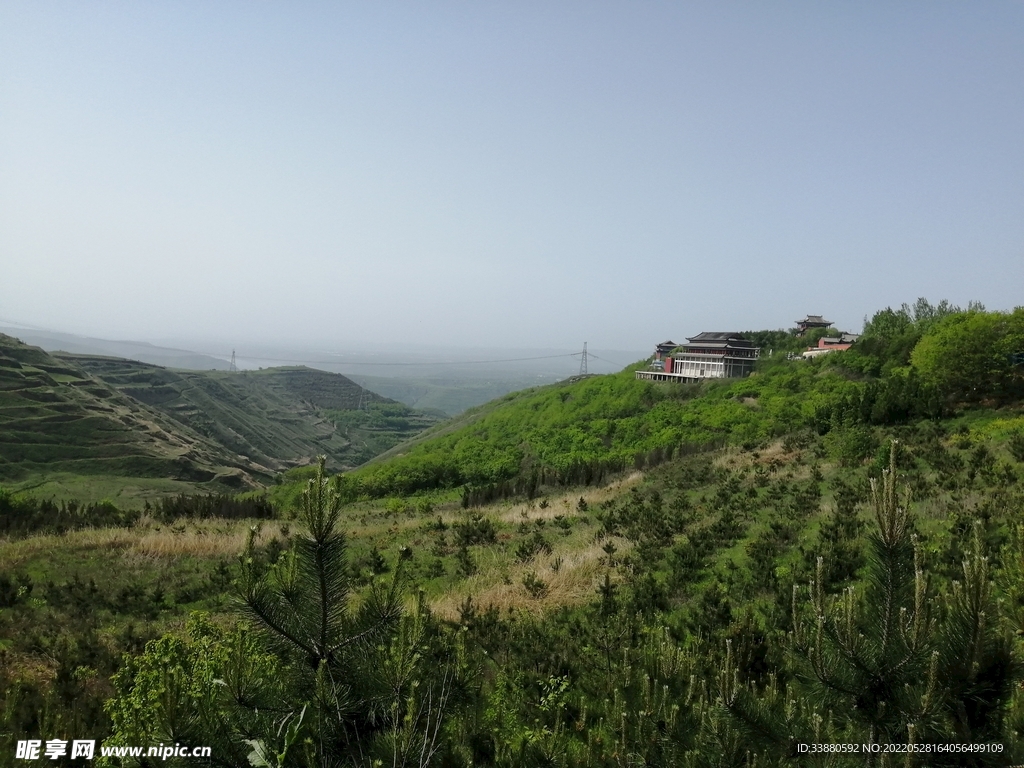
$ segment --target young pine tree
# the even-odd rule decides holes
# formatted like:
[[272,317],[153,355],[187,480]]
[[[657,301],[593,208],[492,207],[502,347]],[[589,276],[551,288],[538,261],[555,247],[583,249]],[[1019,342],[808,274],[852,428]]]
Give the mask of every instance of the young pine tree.
[[268,568],[257,555],[253,534],[242,558],[240,585],[243,610],[251,623],[226,634],[199,616],[191,622],[189,640],[168,636],[149,644],[141,658],[129,660],[114,681],[118,693],[108,707],[115,728],[111,744],[183,743],[212,746],[212,764],[235,767],[247,764],[263,768],[393,765],[423,767],[432,763],[442,748],[445,720],[461,684],[461,657],[432,621],[423,604],[411,615],[403,614],[398,575],[385,587],[375,583],[354,608],[350,603],[353,591],[344,535],[337,529],[340,512],[340,492],[325,476],[323,457],[303,496],[303,518],[308,532],[294,537],[292,548]]
[[[801,610],[794,591],[795,628],[792,639],[795,680],[786,689],[775,683],[760,691],[740,683],[735,667],[727,664],[719,685],[720,710],[729,714],[713,723],[723,738],[739,731],[748,754],[759,753],[761,765],[810,764],[882,766],[880,755],[800,757],[795,744],[821,741],[866,744],[941,744],[945,751],[900,755],[903,766],[1007,766],[1008,734],[1004,726],[1008,702],[1022,675],[1009,638],[1000,628],[988,567],[977,536],[963,563],[962,576],[945,594],[936,595],[923,571],[912,528],[908,497],[897,482],[895,446],[880,485],[871,487],[876,527],[867,540],[867,583],[831,596],[824,591],[821,559],[808,604]],[[1004,752],[963,753],[955,745],[1004,743]]]

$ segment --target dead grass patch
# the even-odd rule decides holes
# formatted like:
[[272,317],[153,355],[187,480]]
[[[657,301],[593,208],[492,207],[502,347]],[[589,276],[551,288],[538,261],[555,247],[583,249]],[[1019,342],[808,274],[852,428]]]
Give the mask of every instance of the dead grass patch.
[[[164,528],[143,533],[133,544],[130,550],[132,554],[157,557],[179,557],[183,556],[204,557],[229,557],[239,555],[245,548],[249,534],[249,527],[238,526],[231,530],[217,532],[201,528],[172,529]],[[277,529],[270,526],[263,526],[256,540],[259,545],[265,544],[277,535]]]
[[48,657],[43,657],[22,652],[6,651],[5,660],[9,670],[15,671],[16,679],[37,684],[46,684],[52,681],[58,664]]
[[48,553],[61,549],[87,550],[92,549],[125,549],[137,539],[137,533],[127,528],[105,528],[76,531],[61,535],[43,535],[0,543],[0,566],[11,567],[42,553]]
[[[460,607],[469,595],[480,609],[494,607],[503,612],[514,609],[540,614],[560,606],[582,604],[592,599],[608,568],[604,561],[607,556],[602,544],[594,543],[583,549],[570,552],[555,551],[551,554],[524,564],[517,563],[505,569],[498,567],[470,577],[446,594],[432,602],[431,609],[446,620],[457,620]],[[544,595],[533,597],[523,584],[524,577],[531,573],[546,585]],[[629,551],[631,545],[628,541],[616,538],[617,556]],[[561,560],[556,570],[554,563]]]
[[580,498],[584,499],[589,507],[602,503],[621,494],[622,491],[638,484],[644,478],[644,473],[637,471],[627,476],[599,488],[569,491],[555,496],[547,497],[548,506],[542,509],[539,505],[539,499],[513,504],[500,511],[498,519],[510,523],[517,523],[524,520],[551,519],[560,516],[572,517],[577,515],[578,503]]
[[795,464],[799,458],[806,455],[803,450],[798,449],[787,451],[782,441],[775,441],[766,447],[755,450],[748,450],[740,448],[731,448],[718,456],[713,461],[713,465],[734,470],[738,469],[759,467],[767,469],[775,468],[776,472],[787,471],[792,471],[795,478],[809,477],[810,471],[810,462],[806,462],[802,465]]
[[757,465],[766,466],[771,464],[773,460],[781,464],[789,463],[796,455],[786,451],[781,440],[770,443],[768,446],[752,451],[740,448],[729,448],[713,459],[713,466],[733,468],[750,467]]
[[[199,557],[237,556],[243,551],[247,541],[249,524],[245,522],[208,519],[197,523],[180,521],[172,525],[157,525],[151,521],[143,521],[131,528],[108,528],[74,531],[61,535],[44,535],[0,543],[0,567],[13,567],[38,555],[60,550],[86,551],[92,549],[122,551],[141,562],[153,558],[190,556]],[[279,526],[264,524],[257,542],[263,544],[279,534]]]

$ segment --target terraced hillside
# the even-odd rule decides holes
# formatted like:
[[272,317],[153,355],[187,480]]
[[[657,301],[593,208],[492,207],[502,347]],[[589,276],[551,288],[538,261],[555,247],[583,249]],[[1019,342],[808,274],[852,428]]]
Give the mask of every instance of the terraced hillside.
[[304,368],[289,368],[252,372],[183,371],[117,358],[65,354],[53,355],[0,334],[0,480],[12,487],[51,495],[84,498],[148,496],[194,490],[199,487],[245,489],[265,484],[278,471],[310,462],[317,454],[325,453],[336,471],[356,466],[438,421],[367,391],[342,376]]
[[13,482],[42,474],[102,475],[128,477],[151,477],[195,483],[215,482],[235,487],[255,486],[258,477],[269,475],[269,469],[245,457],[228,452],[216,442],[192,430],[184,429],[160,412],[98,380],[73,363],[59,359],[8,336],[0,335],[0,478]]
[[336,470],[353,467],[436,423],[437,418],[427,416],[368,391],[343,376],[299,366],[236,373],[213,371],[183,371],[116,358],[61,354],[60,359],[172,419],[184,429],[193,430],[232,451],[275,471],[310,462],[317,454],[325,453]]

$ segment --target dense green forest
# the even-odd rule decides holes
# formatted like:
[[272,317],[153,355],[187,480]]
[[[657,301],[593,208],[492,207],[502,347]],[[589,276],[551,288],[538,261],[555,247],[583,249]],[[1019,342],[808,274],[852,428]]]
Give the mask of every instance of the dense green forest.
[[[0,492],[5,539],[0,542],[1,749],[9,756],[18,737],[104,738],[111,745],[178,743],[213,747],[210,765],[665,766],[1008,766],[1024,761],[1024,517],[1024,309],[1003,313],[919,303],[876,313],[853,349],[808,361],[788,359],[807,339],[763,332],[772,349],[750,378],[688,386],[637,381],[631,371],[511,394],[341,477],[317,468],[290,472],[264,496],[179,496],[130,514],[112,505],[57,505]],[[814,744],[855,745],[858,752],[811,752]]]

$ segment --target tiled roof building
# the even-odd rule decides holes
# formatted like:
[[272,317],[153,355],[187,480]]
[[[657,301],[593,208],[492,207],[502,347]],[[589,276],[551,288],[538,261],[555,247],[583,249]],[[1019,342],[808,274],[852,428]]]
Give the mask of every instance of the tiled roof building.
[[689,337],[686,344],[679,345],[678,350],[662,357],[662,345],[658,345],[658,359],[663,361],[663,370],[636,371],[637,378],[694,382],[710,378],[730,378],[748,375],[759,355],[759,348],[754,346],[753,342],[736,332],[703,332],[693,337]]
[[833,323],[827,320],[822,315],[808,315],[802,320],[795,321],[801,335],[811,328],[829,328]]

